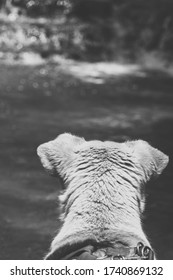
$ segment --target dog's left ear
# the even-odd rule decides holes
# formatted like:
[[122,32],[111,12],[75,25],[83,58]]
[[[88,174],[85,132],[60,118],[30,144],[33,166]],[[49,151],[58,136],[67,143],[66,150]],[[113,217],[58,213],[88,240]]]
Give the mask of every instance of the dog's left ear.
[[166,167],[169,161],[169,157],[162,152],[157,149],[152,147],[150,144],[145,141],[141,140],[138,140],[133,142],[134,144],[134,149],[135,155],[138,159],[140,164],[142,167],[147,178],[148,180],[152,175],[156,175],[157,176],[161,174]]
[[49,174],[54,176],[59,175],[64,180],[68,172],[68,169],[75,156],[75,155],[74,151],[77,146],[82,144],[82,143],[86,141],[82,138],[75,136],[72,135],[68,133],[66,133],[59,135],[55,140],[51,141],[50,141],[41,145],[37,148],[37,153],[40,158],[41,162],[43,166],[49,173]]

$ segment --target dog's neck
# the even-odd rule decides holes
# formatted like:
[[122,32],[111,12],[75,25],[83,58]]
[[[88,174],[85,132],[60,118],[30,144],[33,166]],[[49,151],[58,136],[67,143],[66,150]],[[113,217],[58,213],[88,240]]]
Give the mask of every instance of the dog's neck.
[[[88,240],[89,240],[96,244],[106,244],[104,243],[110,244],[108,245],[114,244],[114,246],[123,247],[135,247],[138,242],[142,242],[145,246],[147,246],[151,247],[145,235],[142,230],[143,229],[133,232],[135,231],[131,231],[127,230],[125,231],[122,229],[117,229],[117,231],[113,231],[108,229],[98,235],[95,231],[90,229],[86,231],[86,229],[78,231],[78,232],[73,231],[73,228],[69,227],[66,227],[61,229],[60,233],[56,236],[52,243],[51,250],[48,256],[54,254],[55,250],[57,255],[62,253],[66,247],[67,249],[72,247],[74,250],[78,249],[80,243],[85,244],[87,244]],[[74,227],[75,229],[75,225],[74,223]]]
[[74,180],[76,181],[71,180],[70,184],[60,198],[61,203],[64,205],[63,208],[64,213],[62,219],[63,225],[60,231],[52,243],[51,250],[56,250],[68,244],[75,244],[90,239],[100,243],[106,241],[115,243],[120,242],[130,247],[135,247],[137,243],[141,241],[145,245],[149,246],[149,243],[142,229],[141,220],[141,212],[139,203],[140,197],[138,198],[140,194],[139,190],[134,185],[130,186],[126,180],[121,182],[125,184],[118,184],[115,186],[111,184],[106,180],[105,183],[88,181],[84,181],[79,185],[79,181]]
[[60,247],[55,247],[55,243],[51,251],[46,257],[46,259],[73,259],[77,253],[82,253],[82,252],[87,250],[84,248],[88,246],[93,248],[94,254],[97,257],[94,257],[90,255],[89,259],[95,259],[100,256],[100,251],[107,249],[110,253],[113,249],[114,255],[120,255],[120,252],[123,257],[129,257],[129,253],[130,254],[136,250],[137,244],[141,243],[143,247],[147,247],[150,248],[150,244],[149,246],[147,241],[145,244],[145,242],[137,237],[131,236],[131,240],[132,238],[135,246],[129,246],[128,243],[127,236],[124,244],[122,241],[115,240],[117,239],[116,233],[113,240],[113,235],[111,236],[112,240],[110,241],[106,240],[98,242],[95,239],[89,238],[85,240],[77,240],[77,239],[71,243],[67,242],[68,243],[63,244],[62,243]]

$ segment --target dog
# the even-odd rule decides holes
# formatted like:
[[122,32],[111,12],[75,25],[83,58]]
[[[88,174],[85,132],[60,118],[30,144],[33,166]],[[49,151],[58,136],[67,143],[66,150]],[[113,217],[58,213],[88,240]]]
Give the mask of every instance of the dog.
[[45,170],[50,174],[54,176],[58,176],[63,182],[63,192],[59,197],[62,210],[62,226],[59,232],[55,237],[51,245],[50,250],[45,259],[81,259],[99,259],[119,258],[129,259],[136,258],[142,259],[147,251],[154,252],[143,230],[141,218],[145,208],[145,185],[152,177],[160,175],[167,165],[169,160],[167,155],[155,148],[145,141],[141,140],[137,140],[120,143],[109,141],[102,142],[97,140],[87,141],[83,138],[72,135],[68,133],[60,134],[55,140],[40,145],[37,149],[37,153]]

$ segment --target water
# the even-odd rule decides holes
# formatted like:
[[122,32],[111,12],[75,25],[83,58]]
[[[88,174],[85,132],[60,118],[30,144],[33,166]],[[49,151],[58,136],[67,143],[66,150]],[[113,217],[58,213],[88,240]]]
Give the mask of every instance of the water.
[[[58,215],[58,203],[56,197],[60,189],[59,182],[45,174],[36,154],[36,149],[38,145],[51,139],[64,132],[70,132],[89,139],[123,141],[129,139],[144,139],[170,156],[170,162],[166,170],[157,180],[150,183],[147,187],[147,206],[144,218],[144,227],[160,259],[173,259],[173,189],[171,184],[173,179],[172,167],[173,125],[173,78],[159,73],[149,73],[145,75],[137,72],[133,77],[128,74],[122,75],[105,74],[103,69],[100,74],[89,75],[87,71],[84,75],[78,75],[75,67],[61,67],[56,64],[44,64],[39,66],[29,65],[0,65],[0,123],[1,127],[0,148],[0,233],[0,244],[1,259],[42,259],[47,251],[52,238],[60,225],[57,219]],[[78,69],[82,74],[83,68],[78,65]]]

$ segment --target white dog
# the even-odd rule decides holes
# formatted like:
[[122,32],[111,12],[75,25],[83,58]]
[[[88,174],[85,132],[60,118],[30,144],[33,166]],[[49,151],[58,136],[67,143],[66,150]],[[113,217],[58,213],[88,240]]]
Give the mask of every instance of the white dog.
[[63,223],[62,227],[52,243],[50,251],[46,258],[51,259],[55,258],[58,259],[65,258],[65,254],[68,254],[74,251],[80,252],[82,246],[92,244],[96,249],[92,254],[98,258],[98,248],[104,249],[106,243],[110,247],[119,248],[118,255],[120,250],[124,248],[123,254],[127,256],[131,254],[129,250],[126,255],[127,248],[136,248],[137,243],[140,242],[145,246],[152,248],[142,228],[141,221],[141,216],[145,207],[145,198],[144,185],[149,181],[152,176],[161,174],[168,163],[168,156],[151,146],[147,142],[140,140],[130,141],[123,143],[119,143],[108,141],[104,142],[100,141],[85,141],[85,139],[66,133],[60,135],[54,140],[41,145],[38,147],[37,151],[43,166],[51,175],[59,176],[63,180],[64,190],[63,194],[59,197],[62,208],[62,214]]

